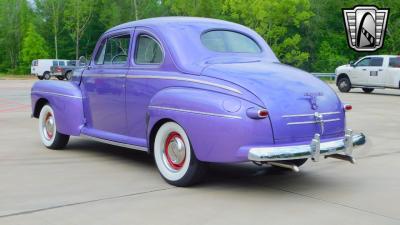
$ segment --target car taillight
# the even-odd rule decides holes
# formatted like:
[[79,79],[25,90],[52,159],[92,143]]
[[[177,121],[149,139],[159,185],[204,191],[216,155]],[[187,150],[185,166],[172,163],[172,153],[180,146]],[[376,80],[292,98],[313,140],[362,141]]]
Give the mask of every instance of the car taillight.
[[344,111],[348,111],[352,110],[352,105],[348,104],[344,104],[343,109],[344,107]]
[[247,116],[253,119],[262,119],[268,117],[269,113],[267,109],[260,108],[256,108],[252,107],[253,108],[249,108],[246,113],[247,113]]

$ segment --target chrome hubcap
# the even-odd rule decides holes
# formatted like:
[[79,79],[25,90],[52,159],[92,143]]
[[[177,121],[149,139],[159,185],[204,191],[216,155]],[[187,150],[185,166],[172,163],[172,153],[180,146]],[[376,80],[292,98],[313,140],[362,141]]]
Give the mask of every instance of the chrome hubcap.
[[51,140],[54,134],[54,124],[55,126],[54,118],[50,112],[46,115],[43,125],[43,133],[45,137],[47,140]]
[[186,155],[186,148],[183,140],[181,136],[176,132],[171,132],[168,136],[165,143],[165,155],[167,160],[168,166],[169,167],[175,170],[177,170],[181,169],[185,161]]

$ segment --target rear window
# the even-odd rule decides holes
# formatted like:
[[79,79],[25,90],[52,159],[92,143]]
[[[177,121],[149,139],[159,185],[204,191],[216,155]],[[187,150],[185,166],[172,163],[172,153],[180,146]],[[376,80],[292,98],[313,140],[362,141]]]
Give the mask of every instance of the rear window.
[[400,57],[391,57],[389,60],[389,67],[400,68]]
[[38,66],[38,60],[33,60],[32,62],[32,66]]
[[201,41],[205,47],[212,51],[218,52],[231,53],[260,53],[261,49],[255,41],[249,37],[240,33],[231,31],[223,30],[212,30],[214,31],[209,31],[201,35]]

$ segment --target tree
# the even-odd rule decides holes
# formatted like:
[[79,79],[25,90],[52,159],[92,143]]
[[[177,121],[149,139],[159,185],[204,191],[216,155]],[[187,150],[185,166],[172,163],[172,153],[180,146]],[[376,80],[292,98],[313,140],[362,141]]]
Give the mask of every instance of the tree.
[[13,73],[18,73],[18,67],[20,59],[21,44],[25,33],[27,29],[28,23],[29,18],[33,17],[31,10],[25,0],[0,0],[0,28],[1,32],[0,39],[0,66],[1,66],[0,70]]
[[259,0],[255,0],[250,2],[246,0],[226,0],[223,6],[223,12],[226,18],[250,27],[256,31],[266,40],[280,60],[285,63],[292,64],[296,66],[304,66],[309,57],[309,53],[301,48],[302,36],[305,29],[308,25],[310,19],[313,14],[310,9],[310,4],[309,0],[271,0],[267,1]]
[[87,0],[83,1],[79,0],[68,0],[66,3],[64,14],[66,28],[71,32],[71,36],[75,43],[75,58],[78,59],[79,57],[79,43],[86,30],[89,23],[92,18],[94,9],[94,0]]
[[22,60],[22,64],[21,66],[23,71],[27,71],[29,69],[29,65],[31,65],[32,60],[43,58],[48,58],[49,56],[45,40],[37,33],[35,28],[32,22],[29,26],[28,30],[23,40],[21,55]]
[[63,15],[64,7],[64,1],[60,0],[36,0],[35,2],[37,10],[41,17],[46,21],[43,21],[49,23],[51,29],[50,29],[53,36],[54,42],[54,47],[55,57],[57,60],[59,55],[58,52],[58,37],[61,31],[61,23]]

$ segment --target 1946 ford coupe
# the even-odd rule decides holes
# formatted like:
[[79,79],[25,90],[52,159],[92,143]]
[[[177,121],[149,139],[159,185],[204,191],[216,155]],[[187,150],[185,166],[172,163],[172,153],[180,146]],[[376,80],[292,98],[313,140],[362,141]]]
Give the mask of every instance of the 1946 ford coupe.
[[39,131],[42,143],[51,150],[65,147],[70,136],[83,136],[107,143],[148,152],[153,155],[160,174],[168,183],[179,186],[187,186],[197,181],[204,172],[205,162],[240,162],[251,161],[257,164],[267,164],[297,170],[309,157],[314,161],[328,157],[354,162],[352,155],[353,146],[365,144],[365,135],[354,133],[345,127],[345,112],[351,109],[351,105],[343,104],[333,90],[325,83],[303,71],[280,63],[265,41],[254,31],[238,24],[213,19],[182,17],[168,17],[141,20],[120,25],[105,32],[100,38],[86,67],[75,71],[72,81],[38,81],[33,85],[31,93],[33,116],[39,119]]

